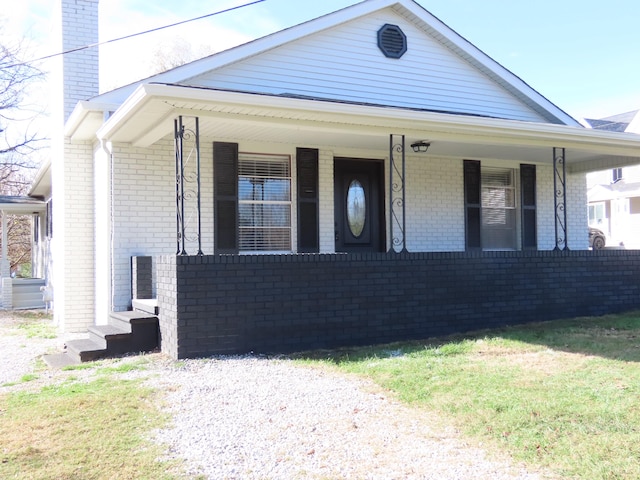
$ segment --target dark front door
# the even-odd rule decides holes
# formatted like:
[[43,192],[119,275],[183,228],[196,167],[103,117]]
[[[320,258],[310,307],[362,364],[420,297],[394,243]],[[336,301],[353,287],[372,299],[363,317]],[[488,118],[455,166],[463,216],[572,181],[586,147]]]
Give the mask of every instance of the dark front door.
[[335,246],[336,252],[383,252],[385,245],[384,213],[383,202],[384,198],[383,167],[383,161],[336,158],[334,162],[335,220]]

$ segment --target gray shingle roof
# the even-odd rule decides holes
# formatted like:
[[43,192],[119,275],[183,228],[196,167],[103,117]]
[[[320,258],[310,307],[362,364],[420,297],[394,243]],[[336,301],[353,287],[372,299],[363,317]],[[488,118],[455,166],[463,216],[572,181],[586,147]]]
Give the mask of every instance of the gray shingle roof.
[[617,132],[625,132],[629,124],[624,122],[614,122],[610,120],[602,119],[584,119],[589,123],[593,129],[603,130]]

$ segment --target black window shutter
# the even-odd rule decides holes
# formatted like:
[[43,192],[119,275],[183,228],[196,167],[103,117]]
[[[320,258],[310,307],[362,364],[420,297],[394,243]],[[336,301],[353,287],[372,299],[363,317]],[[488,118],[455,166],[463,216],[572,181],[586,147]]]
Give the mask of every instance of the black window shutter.
[[214,142],[213,147],[214,169],[214,181],[215,197],[214,201],[215,243],[214,249],[217,254],[223,254],[238,253],[238,143]]
[[480,162],[472,160],[464,160],[464,202],[465,214],[466,250],[481,249],[481,181]]
[[537,249],[536,190],[536,165],[522,164],[520,165],[522,224],[522,249]]
[[297,148],[296,154],[297,186],[297,191],[298,203],[297,207],[298,225],[298,252],[303,253],[315,253],[319,252],[319,210],[318,161],[319,153],[317,149],[303,148]]

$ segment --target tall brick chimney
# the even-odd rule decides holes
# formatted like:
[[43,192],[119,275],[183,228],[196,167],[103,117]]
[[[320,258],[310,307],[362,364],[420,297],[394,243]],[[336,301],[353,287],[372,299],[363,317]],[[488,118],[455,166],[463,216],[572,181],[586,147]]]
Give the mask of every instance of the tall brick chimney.
[[[98,47],[94,46],[63,55],[57,59],[58,63],[57,74],[61,76],[63,97],[62,95],[64,121],[66,121],[78,102],[99,95],[99,70]],[[98,10],[99,0],[58,0],[59,28],[59,50],[65,52],[96,44],[99,40],[98,27]]]
[[54,319],[63,331],[74,332],[84,331],[95,322],[94,296],[95,292],[94,229],[94,161],[93,156],[95,140],[79,141],[64,136],[65,126],[78,102],[89,99],[99,94],[98,46],[83,48],[98,42],[98,0],[57,0],[55,25],[57,33],[56,50],[64,52],[77,50],[54,58],[51,65],[51,82],[53,90],[51,97],[52,115],[52,179],[53,231],[52,242],[53,264]]

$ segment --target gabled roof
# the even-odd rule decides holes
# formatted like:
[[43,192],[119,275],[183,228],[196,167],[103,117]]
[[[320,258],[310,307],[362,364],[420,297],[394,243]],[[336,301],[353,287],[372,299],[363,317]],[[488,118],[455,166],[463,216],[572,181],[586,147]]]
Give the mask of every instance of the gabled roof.
[[594,129],[610,131],[617,132],[625,132],[626,128],[628,127],[629,123],[621,122],[616,122],[608,120],[602,119],[585,119],[590,125]]
[[[556,123],[574,126],[581,126],[578,122],[528,85],[520,78],[492,59],[418,4],[411,0],[367,0],[335,12],[278,32],[240,46],[221,52],[101,95],[82,105],[80,109],[86,112],[108,109],[113,110],[114,106],[121,105],[141,84],[158,83],[180,85],[188,85],[190,80],[205,74],[252,58],[296,41],[386,9],[391,9],[399,16],[410,22],[430,37],[436,39],[453,54],[462,59],[537,114],[546,123]],[[84,123],[85,115],[77,114],[70,121],[77,124]],[[94,114],[95,120],[99,121],[98,116]]]
[[627,112],[599,119],[584,119],[590,124],[592,128],[602,130],[621,132],[629,131],[629,127],[634,120],[639,116],[640,110],[635,110],[633,111]]
[[596,185],[588,191],[588,201],[591,203],[598,202],[620,198],[627,198],[640,197],[640,182],[636,182],[632,183],[618,183],[607,185]]

